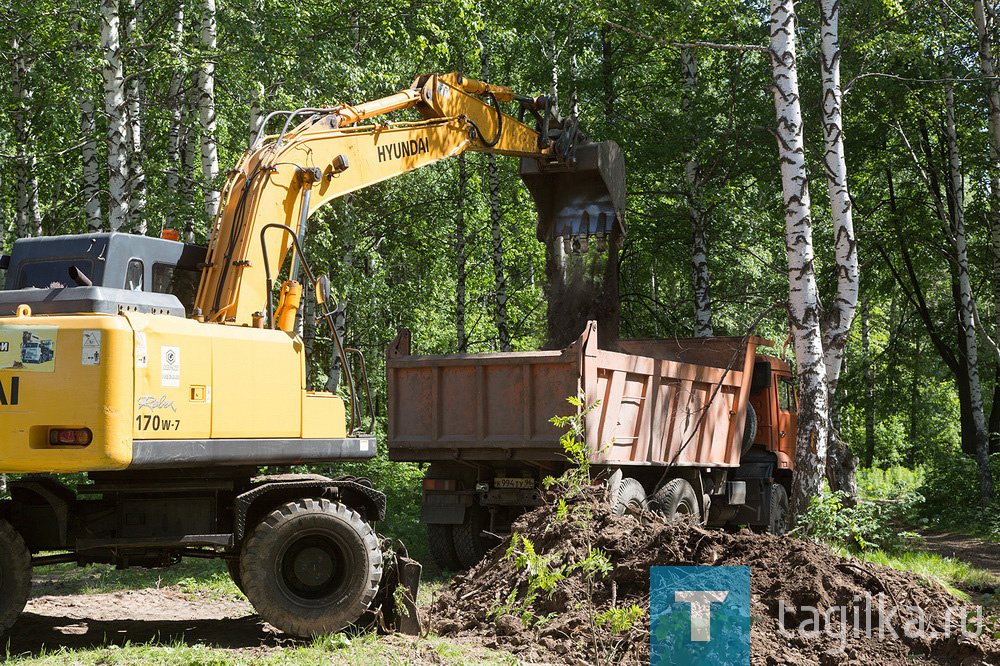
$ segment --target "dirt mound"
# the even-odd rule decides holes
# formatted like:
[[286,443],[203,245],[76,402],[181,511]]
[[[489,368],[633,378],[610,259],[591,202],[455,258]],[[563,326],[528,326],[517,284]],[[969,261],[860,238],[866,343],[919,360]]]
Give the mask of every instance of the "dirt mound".
[[[736,534],[704,529],[692,523],[653,521],[642,526],[634,516],[613,516],[603,496],[591,491],[572,500],[562,509],[549,503],[519,518],[512,531],[531,540],[536,554],[549,558],[546,570],[584,561],[591,546],[605,552],[613,568],[603,576],[588,578],[580,568],[572,570],[550,595],[535,589],[538,598],[520,607],[509,600],[520,600],[533,591],[529,568],[506,556],[511,538],[494,548],[478,566],[459,578],[429,610],[433,629],[443,635],[479,635],[487,645],[511,650],[526,659],[579,663],[649,663],[649,592],[650,566],[741,565],[751,567],[754,624],[750,634],[754,664],[880,664],[946,663],[967,665],[1000,663],[1000,643],[992,638],[993,628],[988,626],[980,637],[962,635],[952,618],[946,635],[947,608],[963,606],[952,594],[913,575],[836,556],[824,547],[801,539],[742,531]],[[631,628],[615,634],[608,623],[597,627],[594,614],[638,604],[644,613]],[[846,608],[825,623],[822,613],[834,605]],[[806,606],[819,608],[819,627],[810,622]],[[918,607],[924,616],[923,632],[919,630],[917,611],[903,607]],[[815,633],[802,635],[803,624]]]

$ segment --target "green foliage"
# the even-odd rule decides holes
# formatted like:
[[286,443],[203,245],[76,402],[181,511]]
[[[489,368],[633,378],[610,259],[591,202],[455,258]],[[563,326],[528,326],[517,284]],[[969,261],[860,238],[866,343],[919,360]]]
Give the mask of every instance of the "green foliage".
[[874,502],[861,502],[853,507],[847,503],[848,496],[841,491],[831,493],[826,491],[811,500],[806,511],[797,519],[803,530],[803,534],[817,541],[842,547],[852,552],[859,552],[875,549],[897,551],[904,548],[917,537],[914,533],[901,531],[893,523],[898,507]]
[[596,615],[596,622],[597,626],[601,626],[610,625],[611,630],[615,633],[623,633],[630,630],[639,621],[644,617],[646,611],[635,603],[627,607],[613,607],[601,612]]
[[[924,466],[923,480],[918,489],[923,499],[914,507],[921,524],[936,528],[967,533],[975,533],[994,539],[1000,539],[1000,505],[995,503],[985,508],[981,507],[978,489],[978,472],[975,460],[954,449],[942,448],[927,460]],[[991,457],[994,484],[1000,485],[1000,455],[995,455]]]
[[[550,419],[551,423],[559,428],[565,428],[565,432],[560,437],[560,442],[568,462],[568,467],[559,478],[547,477],[543,480],[543,485],[548,488],[556,486],[563,492],[566,498],[571,498],[591,483],[590,470],[591,451],[586,442],[584,431],[586,416],[601,404],[598,400],[588,407],[584,407],[586,400],[583,394],[579,396],[570,396],[566,399],[576,410],[573,414],[565,416],[555,416]],[[564,499],[560,499],[560,505],[556,516],[562,516],[566,513]]]
[[895,466],[884,469],[876,467],[859,469],[857,475],[857,481],[861,498],[865,500],[904,500],[913,496],[924,482],[924,471],[922,467],[912,469],[900,466]]

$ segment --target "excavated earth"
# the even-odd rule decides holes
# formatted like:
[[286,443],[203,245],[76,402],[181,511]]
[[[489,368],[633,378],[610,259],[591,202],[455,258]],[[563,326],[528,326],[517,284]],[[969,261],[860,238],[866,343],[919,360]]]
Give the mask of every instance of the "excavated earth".
[[[428,611],[433,630],[447,637],[478,637],[485,646],[509,650],[528,662],[649,664],[649,579],[651,566],[742,565],[751,568],[754,625],[751,630],[752,664],[878,664],[882,666],[901,664],[1000,664],[1000,642],[993,637],[996,628],[986,613],[985,632],[969,638],[956,629],[945,634],[946,610],[964,604],[944,589],[915,575],[838,556],[823,546],[792,536],[707,530],[689,522],[665,522],[655,517],[643,525],[635,516],[613,516],[602,493],[588,490],[569,501],[569,518],[559,519],[551,502],[520,518],[512,531],[531,540],[537,553],[551,558],[551,566],[581,561],[592,545],[606,553],[614,569],[591,583],[579,569],[560,582],[551,597],[541,594],[529,608],[536,617],[552,617],[528,628],[515,614],[496,615],[514,589],[521,600],[528,590],[528,574],[506,555],[511,539],[496,546],[476,568],[457,578]],[[815,635],[804,637],[796,631],[808,616],[795,614],[798,606],[855,608],[858,599],[877,598],[884,597],[884,627],[892,626],[898,638],[885,628],[879,637],[879,606],[872,608],[872,635],[865,635],[866,619],[859,619],[860,631],[855,632],[852,611],[848,613],[848,627],[838,626],[839,616]],[[643,618],[620,634],[592,623],[595,613],[634,604],[644,609]],[[917,611],[889,612],[893,606],[922,608],[926,623],[922,636],[913,631]],[[785,604],[784,627],[779,626],[779,598]],[[846,645],[841,645],[840,633],[846,633]],[[909,622],[911,638],[904,635]]]

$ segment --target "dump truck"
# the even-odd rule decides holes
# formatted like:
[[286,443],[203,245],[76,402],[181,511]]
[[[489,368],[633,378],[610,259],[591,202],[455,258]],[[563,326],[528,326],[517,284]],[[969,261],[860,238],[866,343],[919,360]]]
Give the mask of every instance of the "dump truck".
[[[506,534],[515,518],[541,501],[543,479],[560,476],[569,464],[552,416],[580,416],[593,480],[607,484],[616,511],[653,509],[667,516],[689,514],[710,525],[748,525],[780,533],[785,529],[795,444],[796,406],[792,371],[785,360],[759,352],[771,343],[753,336],[680,339],[620,339],[612,349],[602,349],[596,323],[591,321],[577,340],[562,350],[479,354],[420,355],[411,353],[411,335],[404,329],[387,350],[388,412],[387,448],[391,460],[428,463],[424,474],[421,513],[436,564],[445,569],[469,568],[479,561],[495,536]],[[568,397],[581,397],[579,407],[567,402]]]
[[[372,404],[360,352],[346,348],[331,321],[335,308],[328,279],[314,273],[299,240],[310,215],[336,197],[470,150],[507,155],[531,162],[536,190],[546,194],[541,237],[551,244],[599,241],[613,248],[622,223],[614,169],[622,169],[618,146],[590,142],[572,119],[560,119],[552,97],[528,97],[453,73],[420,75],[405,91],[362,104],[302,108],[268,114],[253,144],[228,175],[206,247],[168,238],[102,233],[17,240],[0,264],[7,271],[0,311],[0,472],[16,474],[0,507],[0,633],[12,625],[28,599],[32,567],[55,563],[164,567],[188,557],[221,559],[262,618],[286,633],[303,636],[335,631],[368,616],[377,598],[395,599],[382,583],[400,578],[407,582],[410,620],[419,565],[396,557],[397,574],[386,572],[394,548],[374,531],[386,510],[386,498],[367,478],[261,472],[261,467],[363,461],[375,456]],[[306,383],[306,350],[296,324],[304,291],[315,296],[319,324],[326,323],[343,375],[336,391],[313,391]],[[84,482],[69,485],[52,473],[86,474]],[[418,117],[389,121],[381,116],[410,109]]]

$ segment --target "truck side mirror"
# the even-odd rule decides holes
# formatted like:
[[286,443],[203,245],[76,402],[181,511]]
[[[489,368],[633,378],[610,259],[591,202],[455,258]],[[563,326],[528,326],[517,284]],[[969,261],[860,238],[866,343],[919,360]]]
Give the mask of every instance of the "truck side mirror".
[[315,294],[317,303],[322,304],[326,303],[330,299],[331,293],[330,283],[328,278],[326,275],[322,275],[315,281]]

